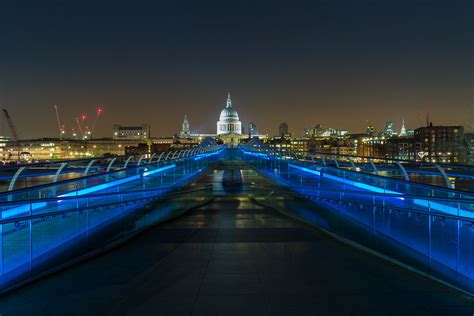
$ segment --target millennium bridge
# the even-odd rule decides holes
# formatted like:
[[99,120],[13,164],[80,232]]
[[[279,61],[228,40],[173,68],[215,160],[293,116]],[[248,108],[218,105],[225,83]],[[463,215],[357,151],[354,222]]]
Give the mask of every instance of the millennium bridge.
[[5,315],[103,314],[110,315],[161,314],[283,314],[362,314],[473,315],[474,305],[474,167],[469,167],[317,153],[295,153],[275,151],[256,140],[230,148],[207,139],[200,147],[160,153],[7,166],[0,169],[0,292],[0,314]]

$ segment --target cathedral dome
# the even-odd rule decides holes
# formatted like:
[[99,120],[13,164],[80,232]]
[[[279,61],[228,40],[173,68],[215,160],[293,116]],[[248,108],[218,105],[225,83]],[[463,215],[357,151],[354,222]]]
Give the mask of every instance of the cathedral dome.
[[219,121],[223,122],[228,121],[237,121],[240,119],[236,110],[230,106],[225,108],[221,111]]
[[241,134],[241,122],[239,121],[239,117],[237,112],[232,106],[231,99],[229,94],[227,99],[227,103],[225,108],[221,111],[219,119],[217,123],[217,135],[224,134]]

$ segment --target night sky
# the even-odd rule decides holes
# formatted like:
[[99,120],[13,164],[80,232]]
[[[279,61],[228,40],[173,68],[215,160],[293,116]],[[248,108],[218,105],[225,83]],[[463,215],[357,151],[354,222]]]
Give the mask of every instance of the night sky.
[[[416,128],[423,122],[429,109],[434,124],[467,124],[473,100],[474,1],[361,0],[345,1],[170,1],[55,1],[0,1],[0,106],[8,109],[23,138],[58,135],[53,105],[58,104],[66,127],[73,127],[73,118],[85,112],[92,116],[98,105],[103,105],[104,113],[98,124],[95,135],[112,137],[112,124],[152,124],[152,136],[172,135],[179,131],[184,114],[188,115],[192,131],[215,133],[218,116],[229,91],[245,127],[250,120],[257,124],[259,132],[275,134],[279,123],[286,121],[294,134],[301,135],[303,128],[319,123],[326,127],[344,128],[354,132],[364,131],[368,119],[380,130],[385,120],[393,120],[398,130],[404,117],[408,128]],[[9,135],[7,124],[2,119],[0,134]]]

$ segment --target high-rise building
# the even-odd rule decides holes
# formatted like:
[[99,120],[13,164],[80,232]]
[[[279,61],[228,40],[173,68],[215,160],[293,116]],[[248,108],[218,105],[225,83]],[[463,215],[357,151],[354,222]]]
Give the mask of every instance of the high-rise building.
[[324,131],[323,127],[319,124],[318,124],[312,128],[306,128],[304,129],[304,133],[305,137],[310,137],[308,138],[314,137],[321,136]]
[[421,143],[421,155],[423,156],[423,160],[431,162],[452,163],[461,163],[466,161],[466,152],[467,148],[464,133],[464,128],[461,126],[433,126],[431,122],[428,126],[419,128],[415,130],[415,140]]
[[144,124],[141,126],[124,126],[117,124],[113,124],[113,139],[132,140],[146,140],[150,138],[150,125]]
[[282,137],[288,137],[290,136],[289,131],[288,124],[284,122],[279,125],[279,136]]
[[370,125],[370,124],[369,120],[367,123],[368,123],[366,130],[366,134],[369,136],[373,136],[375,132],[375,130],[374,126]]
[[408,135],[407,132],[405,125],[405,122],[403,118],[402,120],[402,124],[400,132],[400,134],[398,135],[402,136],[406,136]]
[[410,160],[414,161],[417,160],[421,160],[417,153],[421,151],[421,144],[418,140],[417,142],[414,137],[404,136],[399,136],[397,137],[392,137],[386,140],[386,158],[398,159],[405,160]]
[[182,128],[180,132],[180,137],[183,138],[188,138],[190,135],[190,127],[189,122],[186,114],[184,117],[184,119],[182,124]]
[[393,122],[391,121],[387,121],[385,122],[384,133],[383,131],[384,136],[386,136],[390,137],[396,134],[394,128]]
[[257,129],[257,125],[252,122],[251,121],[248,125],[248,132],[250,136],[255,135],[257,135],[258,134]]

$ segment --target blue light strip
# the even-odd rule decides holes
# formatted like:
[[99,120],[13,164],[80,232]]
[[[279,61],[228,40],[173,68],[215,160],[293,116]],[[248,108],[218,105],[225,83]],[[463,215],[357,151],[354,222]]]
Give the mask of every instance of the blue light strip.
[[342,183],[354,186],[359,188],[378,193],[393,194],[400,195],[404,195],[400,192],[394,191],[386,189],[363,183],[352,180],[350,180],[336,176],[324,173],[323,172],[323,177],[337,181],[341,183]]
[[[47,206],[47,202],[35,202],[37,203],[33,203],[20,206],[12,208],[13,209],[3,210],[1,213],[2,219],[4,219],[18,215],[24,213],[29,213],[31,209],[31,211]],[[30,207],[31,204],[31,208]]]
[[143,177],[144,177],[160,172],[165,171],[169,169],[175,168],[177,166],[174,164],[166,166],[159,168],[149,171],[147,171],[143,173]]
[[[57,197],[69,197],[80,196],[95,192],[109,188],[118,185],[130,182],[138,179],[142,176],[144,177],[161,172],[177,167],[173,164],[166,166],[142,173],[144,174],[139,174],[132,176],[112,181],[98,185],[85,188],[63,194]],[[36,202],[27,205],[23,205],[2,211],[2,217],[3,219],[18,215],[23,213],[27,213],[47,206],[47,202]],[[57,203],[63,202],[62,200],[58,200]]]
[[321,174],[319,171],[311,169],[304,167],[299,166],[289,163],[288,162],[288,166],[293,168],[297,169],[310,173],[314,174],[318,176],[322,175]]
[[139,174],[129,177],[112,181],[102,184],[74,191],[57,196],[60,197],[70,197],[79,196],[95,192],[109,188],[118,185],[132,181],[138,179],[142,176],[145,177],[149,175],[168,170],[177,166],[174,164],[163,167],[159,168]]
[[242,149],[241,150],[242,152],[247,155],[250,155],[258,157],[262,157],[267,160],[271,159],[270,158],[269,155],[263,153],[249,152]]
[[434,209],[434,210],[453,215],[460,216],[469,217],[473,218],[473,213],[468,211],[462,210],[455,207],[453,207],[436,202],[426,200],[418,199],[414,199],[413,202],[414,204],[428,208]]
[[325,173],[322,173],[319,171],[295,165],[289,163],[288,166],[297,169],[326,178],[342,183],[360,188],[366,190],[378,193],[394,194],[401,195],[402,193],[374,186],[347,179]]
[[[288,166],[309,173],[336,181],[342,183],[377,193],[403,195],[403,193],[378,187],[371,185],[347,179],[321,172],[311,169],[295,165],[289,163]],[[474,217],[473,212],[468,211],[460,209],[450,206],[436,202],[420,199],[413,199],[413,203],[420,206],[433,209],[433,210],[453,215],[468,217]],[[402,197],[398,198],[397,199],[404,200],[406,199]]]
[[[299,166],[289,163],[288,162],[288,166],[309,173],[326,178],[345,184],[349,185],[373,192],[378,193],[401,195],[403,195],[403,193],[395,191],[382,188],[348,179],[342,178],[338,176],[332,175],[308,168]],[[429,207],[434,210],[446,213],[453,215],[458,215],[468,217],[474,217],[472,212],[467,211],[463,210],[458,210],[457,208],[439,203],[420,199],[414,199],[413,202],[414,204],[428,208]],[[256,156],[264,156],[269,157],[266,154],[249,152],[241,149],[244,154]],[[401,197],[396,199],[405,200],[405,198]]]
[[202,154],[198,155],[194,158],[195,161],[198,160],[214,155],[220,154],[223,151],[221,150],[220,150],[216,152]]
[[[32,258],[36,258],[46,253],[50,255],[52,251],[57,252],[62,251],[61,245],[82,235],[85,230],[83,228],[71,231],[65,236],[58,237],[53,234],[49,240],[43,240],[35,246],[35,250],[33,257],[27,256],[14,256],[14,265],[10,259],[9,265],[4,267],[4,273],[10,272],[26,263]],[[62,200],[66,205],[73,204],[77,201],[74,197],[103,190],[122,184],[137,180],[176,168],[177,164],[173,164],[149,170],[146,167],[142,173],[96,185],[65,193],[57,198],[72,197],[72,201],[66,200]],[[0,212],[3,219],[23,213],[24,214],[36,209],[45,208],[44,211],[49,211],[48,204],[51,208],[58,207],[59,200],[54,200],[50,203],[46,202],[34,202],[25,204]],[[105,217],[101,216],[92,218],[88,225],[88,229],[94,228],[104,223],[114,219],[118,215],[122,215],[124,211],[128,212],[140,206],[135,204],[127,206],[125,203],[125,207],[112,208],[110,212]],[[203,171],[198,169],[174,182],[174,186],[185,183],[197,174]],[[219,154],[222,150],[216,152],[203,154],[201,158]],[[160,214],[161,218],[165,218],[168,214],[161,212]],[[58,227],[63,224],[60,222],[55,224],[51,227]],[[165,192],[171,190],[167,188],[159,192]],[[15,227],[9,230],[16,233]]]

